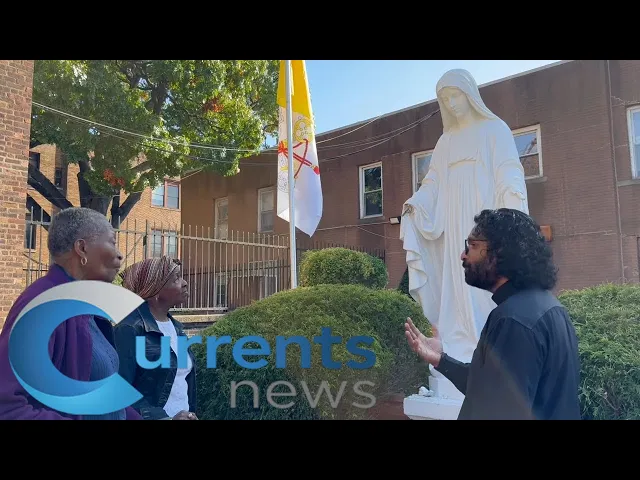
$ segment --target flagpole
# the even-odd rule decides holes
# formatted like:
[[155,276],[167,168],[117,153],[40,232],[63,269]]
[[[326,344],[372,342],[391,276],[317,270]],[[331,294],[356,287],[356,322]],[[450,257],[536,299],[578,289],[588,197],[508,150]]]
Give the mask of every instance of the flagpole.
[[293,154],[293,129],[291,96],[291,61],[286,59],[285,64],[286,107],[287,135],[288,157],[288,175],[289,197],[289,217],[290,239],[290,254],[291,276],[291,289],[297,288],[297,254],[294,200],[295,179],[294,175]]

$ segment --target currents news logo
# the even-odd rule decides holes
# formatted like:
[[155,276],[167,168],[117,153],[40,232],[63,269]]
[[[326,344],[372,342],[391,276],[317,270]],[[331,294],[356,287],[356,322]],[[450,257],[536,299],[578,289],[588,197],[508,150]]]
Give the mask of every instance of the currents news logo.
[[49,355],[49,341],[55,329],[69,318],[82,315],[94,315],[106,318],[117,324],[131,312],[144,302],[142,298],[130,291],[119,286],[98,281],[75,281],[54,287],[42,293],[26,305],[17,318],[10,333],[9,344],[9,359],[16,378],[29,394],[44,405],[61,412],[76,415],[99,415],[116,411],[128,407],[142,398],[141,394],[118,374],[96,381],[78,381],[63,375],[53,364]]
[[[76,281],[57,286],[44,292],[32,300],[20,313],[10,333],[9,344],[9,358],[12,369],[18,380],[28,393],[44,405],[61,412],[76,415],[100,415],[113,412],[132,405],[143,397],[140,393],[117,373],[98,381],[78,381],[63,375],[53,364],[49,355],[49,340],[55,329],[69,318],[82,315],[97,315],[117,324],[145,301],[124,287],[97,281]],[[245,369],[259,369],[267,365],[267,359],[251,361],[245,357],[268,355],[272,352],[266,339],[256,336],[248,336],[239,339],[233,346],[233,357],[236,363]],[[275,345],[276,368],[286,368],[286,346],[296,343],[301,350],[300,367],[311,368],[311,342],[304,337],[295,336],[290,338],[278,337]],[[372,368],[376,362],[376,353],[358,346],[373,344],[374,338],[366,336],[356,336],[347,340],[347,350],[352,354],[364,358],[363,362],[349,361],[346,366],[355,370]],[[170,339],[166,337],[161,338],[161,354],[159,359],[150,362],[145,355],[145,337],[136,337],[136,362],[142,368],[149,369],[170,367]],[[322,366],[327,369],[339,369],[343,366],[331,359],[331,344],[342,343],[342,338],[331,334],[330,328],[322,328],[321,335],[313,338],[314,343],[322,345]],[[216,351],[221,345],[233,343],[229,336],[217,337],[206,337],[207,368],[217,368]],[[187,348],[192,344],[200,344],[204,340],[199,336],[189,338],[185,336],[178,338],[177,367],[184,368],[187,362]],[[356,393],[369,397],[373,396],[357,390],[360,384],[373,385],[369,382],[357,382]],[[258,348],[246,348],[249,343],[258,344]]]

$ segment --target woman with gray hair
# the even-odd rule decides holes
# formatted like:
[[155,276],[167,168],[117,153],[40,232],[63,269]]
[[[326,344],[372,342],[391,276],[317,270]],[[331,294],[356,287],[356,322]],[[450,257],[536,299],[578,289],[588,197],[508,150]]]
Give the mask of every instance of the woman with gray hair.
[[[91,416],[79,416],[62,413],[46,407],[29,395],[16,378],[9,362],[8,351],[9,334],[21,310],[33,299],[42,293],[58,285],[78,280],[92,280],[112,283],[121,267],[122,256],[117,247],[115,232],[105,216],[89,208],[69,208],[61,211],[53,218],[48,234],[48,249],[52,263],[47,274],[30,285],[13,304],[0,335],[0,419],[66,420],[71,419],[138,420],[142,417],[131,407],[105,415]],[[70,378],[81,381],[98,381],[118,372],[119,366],[117,353],[115,349],[112,325],[108,320],[90,315],[72,317],[56,328],[49,343],[49,349],[52,362],[59,371]]]

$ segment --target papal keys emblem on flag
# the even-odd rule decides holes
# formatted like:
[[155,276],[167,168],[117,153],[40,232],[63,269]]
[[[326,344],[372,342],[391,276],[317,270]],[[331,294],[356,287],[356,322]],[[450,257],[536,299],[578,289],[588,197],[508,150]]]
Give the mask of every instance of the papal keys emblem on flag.
[[[323,202],[320,178],[320,172],[315,137],[313,118],[304,61],[293,60],[291,64],[292,82],[291,110],[292,116],[293,162],[295,214],[295,226],[308,235],[312,237],[321,219]],[[278,177],[277,215],[290,222],[289,197],[288,146],[287,141],[286,97],[284,93],[284,79],[282,68],[278,95],[279,107]]]

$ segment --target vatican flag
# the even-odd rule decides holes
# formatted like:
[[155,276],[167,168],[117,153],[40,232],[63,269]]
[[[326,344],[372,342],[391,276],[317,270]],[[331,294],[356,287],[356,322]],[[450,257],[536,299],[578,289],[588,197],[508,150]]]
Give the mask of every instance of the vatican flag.
[[[290,60],[291,103],[294,186],[294,206],[295,226],[308,235],[313,235],[321,219],[323,203],[318,157],[317,153],[310,95],[304,60]],[[287,98],[285,80],[285,68],[286,62],[281,60],[278,89],[279,119],[277,197],[277,216],[290,223],[289,194],[289,176],[287,116]]]

